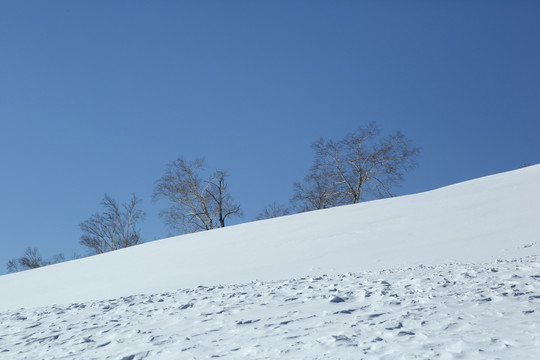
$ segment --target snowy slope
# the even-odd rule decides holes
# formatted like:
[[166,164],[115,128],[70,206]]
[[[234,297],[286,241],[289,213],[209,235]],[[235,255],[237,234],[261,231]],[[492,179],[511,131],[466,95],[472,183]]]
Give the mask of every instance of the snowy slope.
[[177,289],[204,286],[247,283],[254,280],[266,281],[288,279],[310,275],[339,274],[420,265],[436,265],[453,262],[474,263],[536,255],[540,249],[540,165],[470,181],[423,193],[244,224],[236,226],[161,240],[109,253],[24,272],[0,276],[0,311],[60,304],[78,303],[133,295],[170,292]]
[[228,359],[369,359],[373,360],[420,359],[478,359],[539,360],[540,351],[540,264],[533,258],[474,265],[456,264],[293,279],[289,280],[185,289],[155,294],[137,295],[115,299],[20,310],[0,314],[0,359],[68,359],[162,360],[223,358]]
[[457,359],[461,358],[538,360],[540,353],[540,165],[409,196],[307,213],[158,241],[107,254],[0,277],[0,359],[114,359],[131,360],[154,359],[205,359],[219,357],[230,359]]

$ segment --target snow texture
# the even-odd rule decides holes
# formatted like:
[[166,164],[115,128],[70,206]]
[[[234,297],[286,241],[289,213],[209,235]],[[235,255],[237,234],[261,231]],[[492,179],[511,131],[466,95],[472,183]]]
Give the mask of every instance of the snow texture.
[[419,194],[294,215],[162,240],[110,253],[0,277],[0,359],[203,359],[213,357],[271,359],[281,357],[296,359],[540,359],[540,205],[540,166],[533,166]]
[[14,311],[0,314],[0,358],[5,359],[206,359],[211,357],[272,359],[284,357],[294,359],[450,359],[467,357],[478,359],[539,359],[540,352],[540,265],[534,257],[524,260],[475,265],[457,264],[389,270],[377,272],[301,278],[293,280],[193,288],[152,295],[136,295],[114,299]]

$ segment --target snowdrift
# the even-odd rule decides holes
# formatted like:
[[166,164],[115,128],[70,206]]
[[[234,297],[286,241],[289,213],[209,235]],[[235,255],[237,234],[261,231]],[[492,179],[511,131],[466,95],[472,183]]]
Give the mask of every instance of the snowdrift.
[[0,276],[0,311],[115,298],[137,294],[158,293],[206,285],[247,283],[256,280],[278,280],[311,275],[333,274],[422,265],[434,265],[456,262],[470,263],[537,255],[540,249],[540,164],[513,171],[477,179],[423,193],[253,222],[221,229],[164,239],[113,252],[18,273]]

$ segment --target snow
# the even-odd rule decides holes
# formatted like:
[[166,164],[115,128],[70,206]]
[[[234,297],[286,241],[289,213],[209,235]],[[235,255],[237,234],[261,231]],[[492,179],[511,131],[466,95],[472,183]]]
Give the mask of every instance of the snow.
[[66,359],[205,359],[210,357],[272,359],[283,357],[293,359],[446,359],[460,358],[489,359],[538,359],[540,352],[540,265],[534,258],[515,261],[505,261],[477,265],[455,264],[293,279],[284,281],[256,282],[240,285],[202,286],[156,294],[136,295],[114,299],[19,310],[0,314],[0,354],[2,359],[34,359],[43,358]]
[[419,358],[540,359],[540,264],[537,258],[540,248],[540,165],[478,179],[419,194],[293,215],[161,240],[105,254],[0,277],[0,357],[18,359],[54,358],[59,359],[144,359],[207,358],[220,355],[229,358],[265,358],[404,359]]

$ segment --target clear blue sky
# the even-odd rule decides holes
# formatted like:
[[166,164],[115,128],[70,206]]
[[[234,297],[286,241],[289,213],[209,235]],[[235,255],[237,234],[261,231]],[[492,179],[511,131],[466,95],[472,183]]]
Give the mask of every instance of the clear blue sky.
[[292,194],[292,182],[302,179],[312,162],[311,143],[319,137],[338,138],[373,120],[387,133],[401,130],[423,150],[419,166],[396,191],[399,195],[413,193],[540,162],[540,1],[75,1],[0,1],[0,273],[4,273],[6,260],[21,255],[27,246],[37,247],[45,258],[59,252],[86,254],[86,249],[79,245],[79,223],[98,210],[104,192],[123,202],[133,192],[143,199],[142,207],[149,214],[141,229],[146,242],[165,237],[169,232],[157,214],[162,205],[150,202],[155,181],[162,175],[166,164],[181,155],[189,159],[205,156],[210,167],[229,170],[231,192],[246,213],[242,221],[251,221],[268,202],[287,202]]

